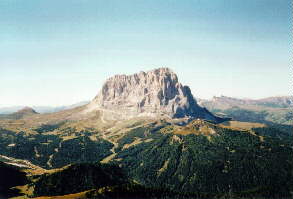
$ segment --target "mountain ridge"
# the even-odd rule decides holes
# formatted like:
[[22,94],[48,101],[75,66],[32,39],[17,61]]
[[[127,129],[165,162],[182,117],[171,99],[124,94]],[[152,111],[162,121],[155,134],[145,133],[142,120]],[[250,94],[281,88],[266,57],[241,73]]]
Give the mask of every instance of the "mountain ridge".
[[201,105],[205,106],[205,105],[218,103],[222,103],[224,105],[231,106],[240,105],[238,104],[247,105],[255,105],[267,107],[283,108],[287,108],[293,105],[293,97],[291,96],[274,96],[263,98],[256,99],[244,98],[240,98],[225,96],[221,96],[217,97],[217,95],[210,99],[197,99]]
[[224,96],[219,97],[215,97],[209,100],[197,99],[200,105],[207,108],[208,110],[217,115],[221,115],[223,117],[227,117],[231,118],[235,120],[246,122],[257,122],[269,124],[275,123],[279,124],[283,124],[292,125],[292,114],[293,96],[278,96],[259,99],[242,99]]

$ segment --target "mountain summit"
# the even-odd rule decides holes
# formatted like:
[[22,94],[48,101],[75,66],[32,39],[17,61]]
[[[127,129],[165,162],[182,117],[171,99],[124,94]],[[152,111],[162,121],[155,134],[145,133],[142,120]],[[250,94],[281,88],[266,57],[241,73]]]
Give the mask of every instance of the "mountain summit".
[[205,119],[214,121],[218,121],[222,118],[218,118],[205,109],[199,106],[192,95],[190,88],[188,86],[184,86],[179,82],[176,74],[168,68],[160,68],[146,72],[142,72],[131,75],[116,75],[108,79],[104,84],[100,92],[88,106],[87,111],[98,110],[102,110],[107,113],[118,115],[121,118],[144,117],[144,116],[151,117],[158,117],[181,118],[188,117]]

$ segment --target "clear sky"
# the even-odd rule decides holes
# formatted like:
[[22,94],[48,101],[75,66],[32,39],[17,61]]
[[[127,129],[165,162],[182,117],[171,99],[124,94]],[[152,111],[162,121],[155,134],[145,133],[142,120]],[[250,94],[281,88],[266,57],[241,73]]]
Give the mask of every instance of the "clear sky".
[[279,95],[289,95],[292,75],[292,31],[291,0],[0,0],[0,106],[23,105],[63,105],[91,99],[97,94],[105,79],[115,74],[130,74],[159,67],[169,67],[178,74],[179,79],[182,83],[190,86],[193,93],[196,97],[205,98],[222,95],[237,97],[258,98]]

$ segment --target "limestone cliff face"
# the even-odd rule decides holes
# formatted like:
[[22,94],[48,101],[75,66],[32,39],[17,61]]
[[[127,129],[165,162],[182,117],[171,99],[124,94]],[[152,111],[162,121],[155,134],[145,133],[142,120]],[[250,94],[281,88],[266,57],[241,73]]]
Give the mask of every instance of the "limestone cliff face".
[[112,113],[121,115],[121,117],[126,118],[145,116],[155,117],[164,116],[172,118],[176,118],[191,117],[212,120],[216,120],[216,117],[202,107],[198,106],[192,95],[189,86],[184,86],[179,82],[176,74],[167,68],[160,68],[147,72],[142,72],[132,75],[117,75],[108,79],[103,86],[100,92],[88,106],[89,110],[101,109]]

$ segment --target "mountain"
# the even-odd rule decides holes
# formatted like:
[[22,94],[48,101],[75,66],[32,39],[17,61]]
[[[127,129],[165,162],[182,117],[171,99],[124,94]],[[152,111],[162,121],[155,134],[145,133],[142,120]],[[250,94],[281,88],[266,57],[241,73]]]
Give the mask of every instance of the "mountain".
[[187,86],[183,86],[178,80],[177,75],[168,68],[160,68],[146,72],[142,72],[131,75],[117,75],[108,79],[104,84],[100,92],[87,107],[86,112],[90,112],[94,110],[101,110],[111,119],[121,119],[123,118],[128,119],[136,117],[148,117],[157,118],[161,117],[170,118],[199,118],[217,122],[222,121],[222,119],[215,116],[205,109],[199,106],[193,96],[189,87]]
[[219,97],[214,97],[210,100],[198,99],[200,105],[207,108],[210,111],[215,114],[232,118],[232,119],[247,122],[257,122],[269,124],[279,124],[292,125],[292,121],[293,115],[292,108],[293,98],[290,96],[276,97],[272,97],[261,99],[256,100],[250,99],[241,99],[224,96]]

